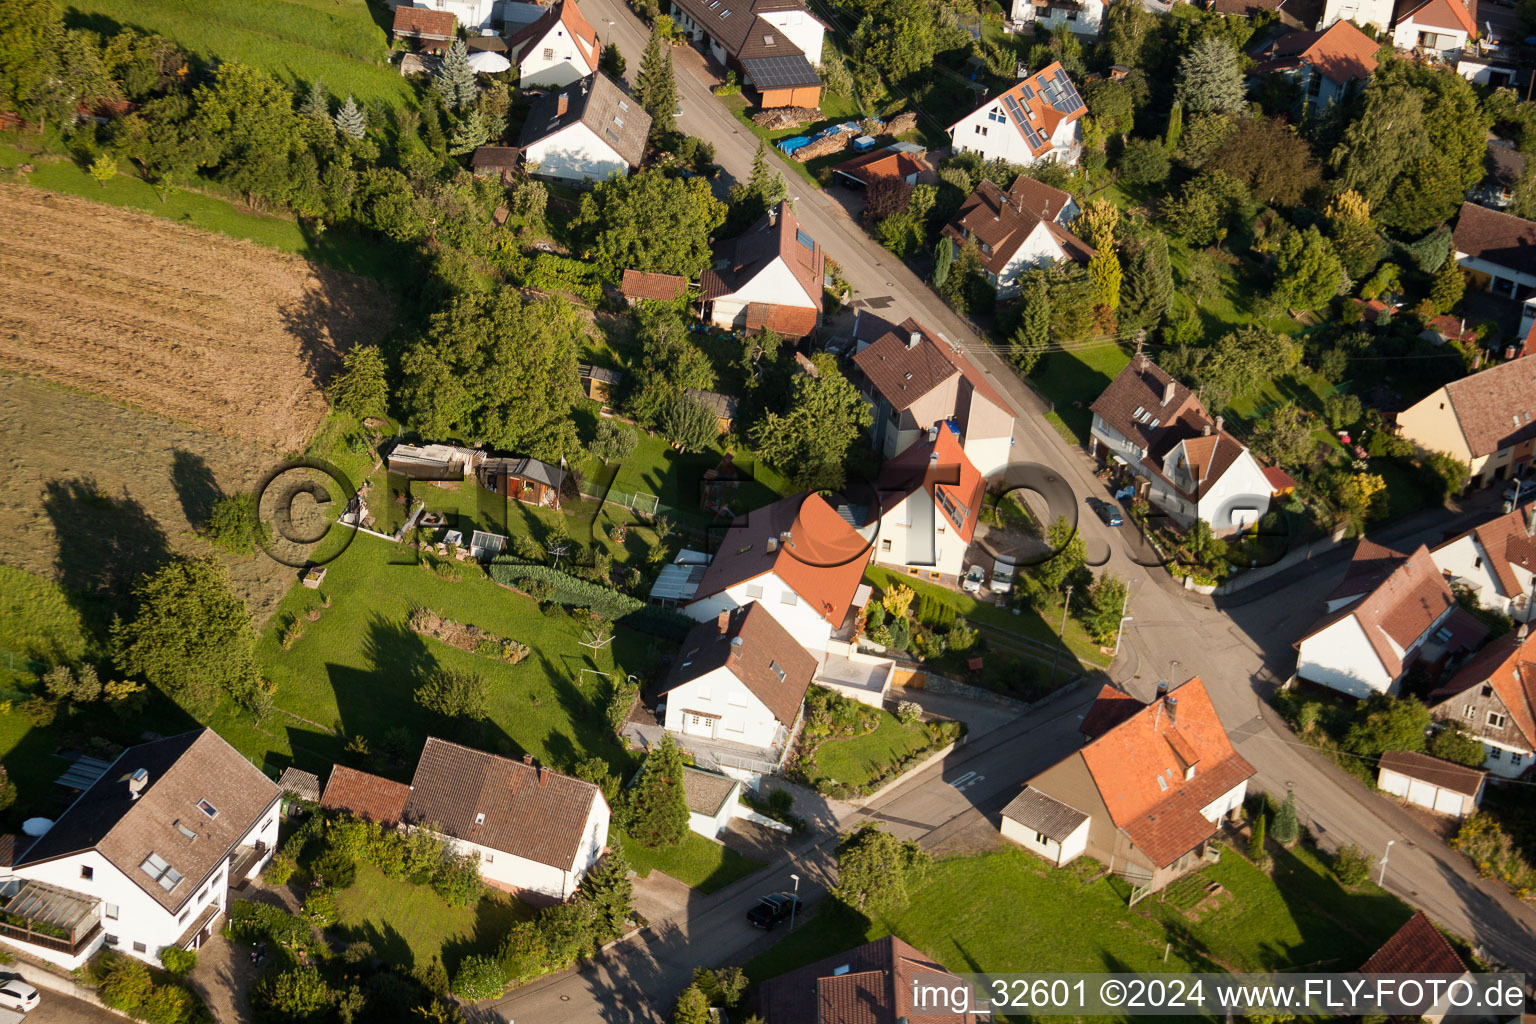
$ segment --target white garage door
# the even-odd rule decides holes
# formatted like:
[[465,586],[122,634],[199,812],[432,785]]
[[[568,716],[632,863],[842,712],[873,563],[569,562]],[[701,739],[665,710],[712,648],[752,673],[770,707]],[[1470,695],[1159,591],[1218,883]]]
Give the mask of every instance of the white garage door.
[[1424,807],[1433,809],[1435,805],[1435,798],[1437,790],[1433,785],[1414,779],[1410,779],[1408,797],[1409,801]]
[[1449,790],[1441,789],[1437,791],[1434,809],[1442,813],[1461,817],[1463,810],[1463,795]]

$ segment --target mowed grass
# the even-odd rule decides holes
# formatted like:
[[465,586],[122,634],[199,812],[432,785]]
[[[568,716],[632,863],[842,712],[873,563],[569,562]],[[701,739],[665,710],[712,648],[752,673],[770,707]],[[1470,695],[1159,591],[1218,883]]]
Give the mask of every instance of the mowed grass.
[[668,849],[652,850],[621,832],[615,832],[632,867],[641,878],[647,877],[654,871],[658,871],[707,895],[763,868],[763,862],[748,857],[720,843],[689,831],[681,842]]
[[397,106],[414,101],[412,86],[387,59],[389,13],[383,5],[357,0],[72,0],[71,9],[84,17],[73,19],[89,27],[110,27],[111,23],[160,33],[201,58],[236,61],[267,70],[289,84],[305,86],[319,78],[336,98],[352,95],[364,103]]
[[1130,354],[1112,339],[1091,341],[1068,349],[1050,351],[1043,355],[1028,379],[1052,405],[1048,418],[1056,429],[1068,440],[1078,444],[1087,444],[1092,417],[1089,406],[1130,360]]
[[[597,651],[582,646],[584,627],[561,609],[545,615],[534,601],[495,585],[475,563],[457,564],[463,579],[454,583],[415,563],[411,549],[359,533],[342,555],[332,562],[322,590],[293,587],[259,640],[258,656],[264,675],[277,685],[276,705],[280,712],[259,723],[224,707],[210,724],[257,763],[274,769],[291,763],[315,772],[350,756],[342,749],[351,738],[362,735],[376,751],[387,731],[403,729],[414,751],[430,733],[516,758],[526,753],[559,770],[569,771],[584,757],[602,756],[623,773],[632,763],[607,727],[602,711],[608,677],[627,672],[645,677],[660,655],[658,640],[620,628],[611,644]],[[441,667],[482,674],[490,682],[489,719],[467,724],[438,720],[414,701],[415,687]],[[448,619],[529,645],[532,653],[517,665],[459,650],[410,631],[406,619],[416,606],[430,608]],[[282,650],[278,634],[296,620],[305,631],[290,650]],[[403,779],[408,776],[415,757],[385,770]],[[323,596],[332,602],[315,622],[306,613],[319,607]]]
[[11,654],[19,665],[21,661],[57,663],[78,663],[97,653],[97,640],[90,632],[85,618],[63,589],[54,582],[13,567],[0,564],[0,652]]
[[[215,195],[183,188],[161,194],[150,184],[128,173],[121,173],[102,185],[69,159],[40,150],[33,139],[22,133],[0,134],[0,166],[13,168],[22,163],[32,163],[35,169],[21,180],[32,187],[76,196],[244,240],[310,259],[321,264],[386,281],[398,280],[405,271],[391,247],[342,230],[330,230],[317,233],[303,228],[291,214],[261,213]],[[130,168],[124,163],[120,170],[127,172]]]
[[1373,887],[1357,892],[1342,889],[1329,877],[1314,854],[1304,851],[1278,856],[1273,880],[1230,851],[1206,873],[1231,893],[1213,907],[1184,910],[1153,897],[1128,909],[1123,882],[1109,879],[1088,880],[1101,866],[1086,860],[1055,871],[1029,852],[1011,846],[983,855],[940,860],[902,913],[869,921],[830,901],[808,926],[745,965],[754,983],[894,932],[955,972],[1117,972],[1166,973],[1200,971],[1353,970],[1407,919],[1411,909]]
[[819,774],[835,781],[862,788],[892,764],[927,745],[930,737],[921,725],[905,726],[889,712],[882,709],[872,709],[878,717],[878,725],[873,731],[856,737],[828,739],[816,748],[816,766]]
[[355,884],[336,893],[338,919],[328,931],[347,942],[367,941],[384,963],[410,970],[440,954],[451,973],[468,954],[494,955],[512,924],[534,917],[534,909],[493,888],[475,907],[451,907],[429,887],[391,878],[372,865],[359,864]]

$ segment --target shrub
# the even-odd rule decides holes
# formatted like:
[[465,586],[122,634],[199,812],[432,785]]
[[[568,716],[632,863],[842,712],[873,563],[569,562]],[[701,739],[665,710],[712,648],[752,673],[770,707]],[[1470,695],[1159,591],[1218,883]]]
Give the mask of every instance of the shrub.
[[471,1001],[493,998],[499,995],[506,988],[508,979],[502,965],[496,958],[479,955],[471,955],[464,958],[453,980],[452,989],[454,994]]
[[903,700],[897,705],[896,717],[901,724],[910,726],[916,723],[921,717],[922,710],[920,706],[914,702]]
[[137,1016],[150,1024],[180,1024],[193,1020],[198,1016],[199,1002],[189,991],[179,985],[167,984],[156,987],[138,1009]]
[[903,584],[895,583],[886,590],[882,597],[882,603],[888,613],[893,617],[898,619],[904,617],[915,596],[913,589]]
[[1279,845],[1289,848],[1299,840],[1299,823],[1297,815],[1294,793],[1288,793],[1286,798],[1274,815],[1272,837]]
[[101,978],[99,994],[103,1002],[116,1009],[131,1012],[141,1005],[152,993],[154,986],[147,966],[140,961],[127,956],[113,953],[107,953],[102,955],[102,962],[98,968]]
[[327,851],[312,864],[311,871],[317,880],[332,888],[345,889],[349,887],[356,881],[356,864],[352,857],[340,850],[333,849]]
[[334,1000],[334,993],[314,966],[303,965],[268,973],[263,976],[251,992],[251,1000],[258,1008],[267,1010],[277,1019],[300,1020],[320,1017],[321,1012]]
[[456,855],[445,858],[431,883],[433,890],[451,906],[470,907],[478,903],[484,893],[484,884],[480,877],[478,854],[470,855]]
[[259,544],[268,544],[271,540],[270,526],[260,518],[255,495],[242,493],[221,497],[213,505],[206,526],[208,537],[216,545],[237,554],[251,554]]
[[569,574],[546,566],[498,563],[490,566],[489,573],[496,582],[521,590],[525,589],[524,580],[537,579],[546,581],[552,588],[549,599],[566,606],[589,607],[593,613],[610,620],[617,620],[645,606],[645,602],[609,587],[579,579]]
[[197,961],[197,952],[182,949],[174,946],[168,946],[161,949],[159,956],[161,964],[170,975],[175,978],[181,978],[195,968]]
[[1333,870],[1340,883],[1346,886],[1355,887],[1362,885],[1369,880],[1371,865],[1370,857],[1355,844],[1347,844],[1338,851],[1333,864]]
[[616,733],[622,730],[639,696],[639,688],[628,681],[615,685],[606,705],[605,714],[609,727]]
[[304,899],[303,915],[322,928],[328,926],[336,920],[338,910],[333,890],[327,887],[320,887],[310,891]]

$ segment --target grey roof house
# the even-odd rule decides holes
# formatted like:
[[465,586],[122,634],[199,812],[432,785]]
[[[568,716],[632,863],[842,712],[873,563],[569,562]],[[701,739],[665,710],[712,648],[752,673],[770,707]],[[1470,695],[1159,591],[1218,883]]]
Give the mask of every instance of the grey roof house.
[[624,175],[641,164],[652,119],[641,106],[603,73],[595,73],[537,99],[530,110],[519,141],[525,166],[535,175],[576,184],[600,182],[616,174]]

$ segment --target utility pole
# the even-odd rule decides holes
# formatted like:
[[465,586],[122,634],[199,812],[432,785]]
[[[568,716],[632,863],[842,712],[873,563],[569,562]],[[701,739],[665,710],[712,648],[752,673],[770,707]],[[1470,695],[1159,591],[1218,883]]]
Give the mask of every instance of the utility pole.
[[1122,614],[1119,621],[1112,659],[1118,655],[1125,625],[1129,618],[1127,614],[1129,594],[1131,586],[1136,582],[1137,578],[1129,578],[1122,606]]
[[1066,620],[1073,588],[1070,584],[1066,589],[1061,626],[1059,631],[1058,646],[1053,653],[1053,657],[1050,681],[1053,687],[1056,681],[1056,671],[1059,660],[1060,651],[1066,645],[1064,636]]

